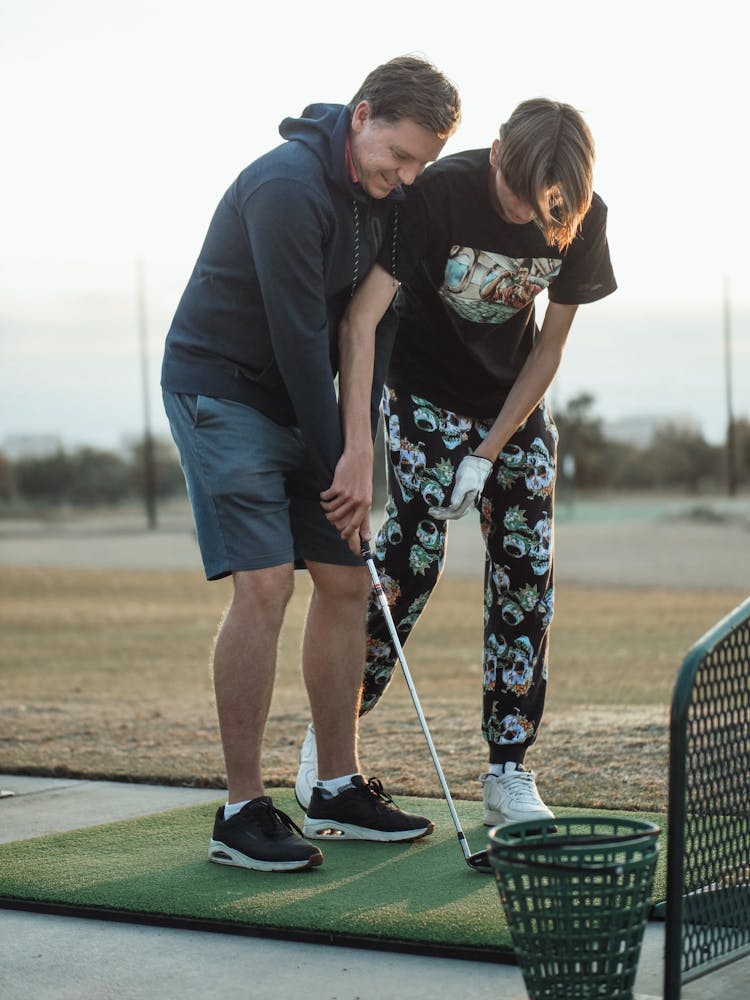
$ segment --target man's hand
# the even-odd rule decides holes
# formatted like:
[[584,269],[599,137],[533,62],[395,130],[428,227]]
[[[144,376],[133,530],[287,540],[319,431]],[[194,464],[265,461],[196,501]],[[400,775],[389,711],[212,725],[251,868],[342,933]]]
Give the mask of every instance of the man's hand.
[[369,518],[372,501],[373,453],[371,447],[345,450],[336,466],[333,482],[328,489],[320,494],[321,505],[330,523],[334,525],[356,555],[361,554],[360,537],[369,541],[371,537]]
[[463,458],[458,467],[449,507],[431,507],[428,511],[431,516],[440,520],[455,519],[462,517],[474,504],[477,498],[481,493],[493,466],[490,460],[474,455],[470,455]]

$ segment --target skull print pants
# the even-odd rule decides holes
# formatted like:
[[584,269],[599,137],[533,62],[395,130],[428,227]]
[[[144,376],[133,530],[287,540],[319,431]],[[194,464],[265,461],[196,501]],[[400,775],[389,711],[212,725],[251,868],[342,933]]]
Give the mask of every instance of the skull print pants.
[[[548,635],[553,613],[553,566],[552,533],[557,431],[543,400],[504,448],[493,467],[480,500],[480,528],[485,541],[482,735],[489,745],[489,761],[496,763],[512,760],[521,762],[537,734],[543,712],[547,675]],[[475,450],[488,432],[492,422],[461,416],[397,388],[385,387],[383,411],[388,462],[388,493],[383,524],[376,538],[373,554],[401,643],[405,644],[442,573],[449,522],[430,517],[428,507],[449,505],[455,473],[461,459]],[[368,612],[367,657],[363,684],[361,714],[375,706],[390,681],[398,661],[381,609],[373,597]]]

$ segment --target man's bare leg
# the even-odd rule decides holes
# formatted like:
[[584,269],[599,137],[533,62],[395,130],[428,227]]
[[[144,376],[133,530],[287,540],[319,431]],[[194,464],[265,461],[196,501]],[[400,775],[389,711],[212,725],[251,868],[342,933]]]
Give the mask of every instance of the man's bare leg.
[[229,802],[238,802],[264,795],[261,764],[261,747],[274,684],[278,641],[286,607],[293,590],[293,569],[291,563],[266,569],[233,573],[234,592],[232,601],[221,623],[214,646],[213,659],[214,686],[227,776]]
[[308,566],[314,586],[305,627],[302,663],[315,729],[318,754],[318,777],[323,780],[359,772],[357,749],[357,722],[366,643],[365,619],[366,603],[371,583],[365,567],[340,566],[310,562]]

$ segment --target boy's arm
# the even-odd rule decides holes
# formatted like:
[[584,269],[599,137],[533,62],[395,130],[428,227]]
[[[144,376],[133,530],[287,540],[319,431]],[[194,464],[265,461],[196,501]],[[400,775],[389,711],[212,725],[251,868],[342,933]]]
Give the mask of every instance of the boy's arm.
[[332,485],[321,494],[322,505],[328,519],[348,541],[351,549],[359,555],[359,537],[370,540],[369,515],[372,499],[373,449],[371,417],[371,402],[377,326],[388,308],[398,287],[390,273],[376,264],[358,288],[346,311],[339,327],[339,402],[343,427],[344,449],[336,468]]
[[559,367],[567,337],[577,309],[577,305],[564,305],[548,303],[543,323],[534,345],[490,431],[475,453],[494,462],[508,441],[545,395]]
[[460,517],[473,506],[475,499],[479,495],[497,457],[518,428],[535,408],[546,393],[559,367],[567,337],[578,306],[549,303],[542,326],[535,343],[488,434],[471,456],[464,457],[457,470],[449,507],[429,509],[432,515],[442,519],[454,519]]

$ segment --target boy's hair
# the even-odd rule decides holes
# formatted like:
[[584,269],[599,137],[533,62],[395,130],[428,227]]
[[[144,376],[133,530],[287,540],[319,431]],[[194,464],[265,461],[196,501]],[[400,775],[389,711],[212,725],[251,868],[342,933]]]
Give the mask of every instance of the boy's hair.
[[593,167],[595,152],[593,137],[581,114],[570,105],[542,98],[521,102],[499,131],[498,166],[508,187],[519,198],[529,203],[535,212],[535,220],[550,245],[555,245],[562,250],[572,242],[591,204],[593,193]]
[[408,118],[442,139],[447,139],[456,129],[460,120],[461,109],[460,98],[456,87],[430,63],[416,56],[401,56],[382,64],[369,74],[348,106],[353,111],[359,103],[367,100],[373,117],[392,124]]

